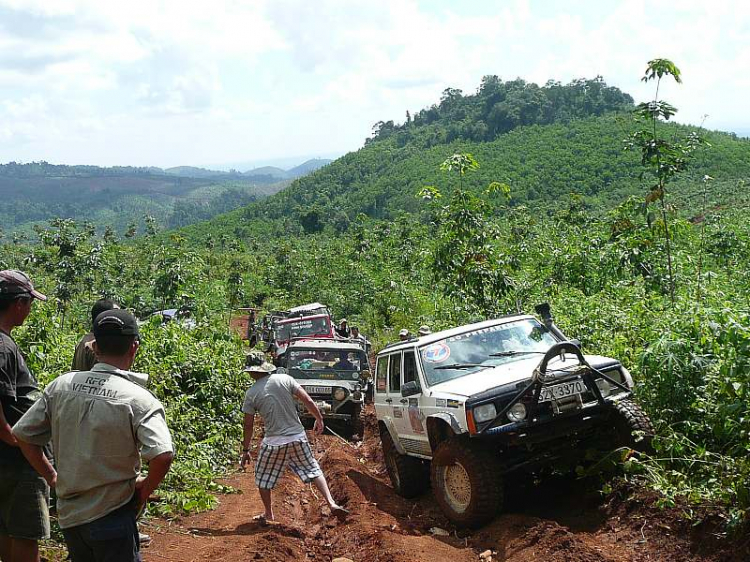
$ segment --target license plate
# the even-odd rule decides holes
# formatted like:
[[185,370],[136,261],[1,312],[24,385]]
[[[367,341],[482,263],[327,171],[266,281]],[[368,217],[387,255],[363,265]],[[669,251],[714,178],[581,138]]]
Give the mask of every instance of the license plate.
[[310,394],[331,394],[333,388],[329,386],[309,386],[304,389]]
[[586,387],[582,379],[556,385],[542,388],[540,395],[539,402],[544,402],[562,399],[572,396],[584,393],[586,391]]

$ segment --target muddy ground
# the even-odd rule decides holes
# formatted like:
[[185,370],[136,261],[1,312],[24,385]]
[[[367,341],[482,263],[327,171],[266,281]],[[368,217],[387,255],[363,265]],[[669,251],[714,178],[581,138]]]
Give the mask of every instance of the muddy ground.
[[494,561],[606,562],[655,561],[747,562],[750,558],[750,540],[741,538],[730,542],[720,536],[715,518],[698,525],[683,522],[679,510],[661,511],[651,506],[650,495],[627,489],[604,499],[594,486],[568,478],[514,487],[503,514],[490,524],[476,531],[457,530],[443,517],[429,492],[416,501],[399,498],[390,486],[376,434],[374,414],[369,412],[365,442],[353,444],[327,434],[314,440],[314,449],[329,481],[334,497],[352,513],[342,521],[330,516],[324,502],[315,492],[288,473],[274,493],[274,507],[278,521],[264,528],[251,519],[263,509],[250,471],[233,475],[225,481],[241,493],[221,496],[217,510],[173,521],[152,520],[142,525],[142,530],[152,535],[153,543],[142,552],[146,562],[230,561],[251,560],[280,561],[328,561],[341,556],[357,562],[394,561],[458,562],[483,560]]

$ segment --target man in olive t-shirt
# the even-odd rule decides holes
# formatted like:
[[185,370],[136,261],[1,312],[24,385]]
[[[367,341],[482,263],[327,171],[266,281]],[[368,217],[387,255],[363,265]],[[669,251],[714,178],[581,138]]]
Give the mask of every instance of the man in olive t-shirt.
[[38,540],[50,537],[48,508],[49,488],[44,479],[38,475],[24,457],[10,429],[33,404],[40,394],[36,380],[30,372],[20,351],[10,332],[24,323],[31,310],[34,299],[47,300],[44,295],[35,290],[28,276],[22,272],[14,270],[0,271],[0,559],[4,562],[35,562],[39,560]]
[[[96,357],[92,347],[95,339],[92,331],[84,335],[76,346],[71,369],[79,371],[87,371],[91,369],[96,362]],[[107,299],[100,299],[92,306],[91,315],[92,327],[98,315],[106,310],[119,309],[119,305],[111,300]]]

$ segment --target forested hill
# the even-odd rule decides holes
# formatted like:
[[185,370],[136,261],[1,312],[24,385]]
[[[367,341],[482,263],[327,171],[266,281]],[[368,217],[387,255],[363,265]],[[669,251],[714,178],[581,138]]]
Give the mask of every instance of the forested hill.
[[[609,206],[634,193],[643,192],[637,153],[625,151],[623,142],[635,129],[632,97],[598,79],[576,80],[565,86],[553,81],[542,87],[519,80],[503,82],[494,76],[484,77],[476,94],[464,96],[459,90],[445,89],[439,103],[408,116],[404,123],[378,122],[373,135],[360,150],[348,154],[308,176],[296,180],[282,192],[218,219],[212,225],[232,228],[235,222],[284,218],[300,222],[307,232],[322,230],[328,225],[341,232],[360,212],[375,218],[391,218],[403,211],[416,211],[422,203],[414,196],[424,185],[450,186],[455,179],[440,172],[440,163],[455,152],[471,152],[481,166],[469,179],[478,190],[497,180],[511,186],[511,205],[525,204],[544,205],[575,193],[584,196],[589,203]],[[704,132],[712,147],[699,153],[691,169],[694,179],[706,174],[724,180],[750,177],[750,141],[720,132]],[[686,128],[669,123],[667,135]],[[205,228],[196,225],[196,234]]]
[[159,226],[169,228],[184,226],[245,205],[279,191],[291,181],[326,164],[327,160],[313,159],[289,170],[274,169],[274,174],[265,169],[225,172],[185,166],[167,169],[148,167],[110,167],[57,165],[43,162],[0,164],[0,193],[4,199],[0,213],[0,229],[16,235],[30,232],[32,227],[58,217],[91,222],[100,228],[109,227],[124,233],[134,223],[142,224],[146,215],[153,217]]

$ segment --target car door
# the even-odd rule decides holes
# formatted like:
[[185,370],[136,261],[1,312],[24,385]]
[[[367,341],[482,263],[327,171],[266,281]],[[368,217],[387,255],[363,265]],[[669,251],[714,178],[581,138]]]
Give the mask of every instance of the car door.
[[[382,355],[377,358],[375,382],[375,392],[374,390],[376,412],[378,419],[393,421],[393,394],[390,390],[389,373],[390,355]],[[399,361],[401,356],[397,356]]]

